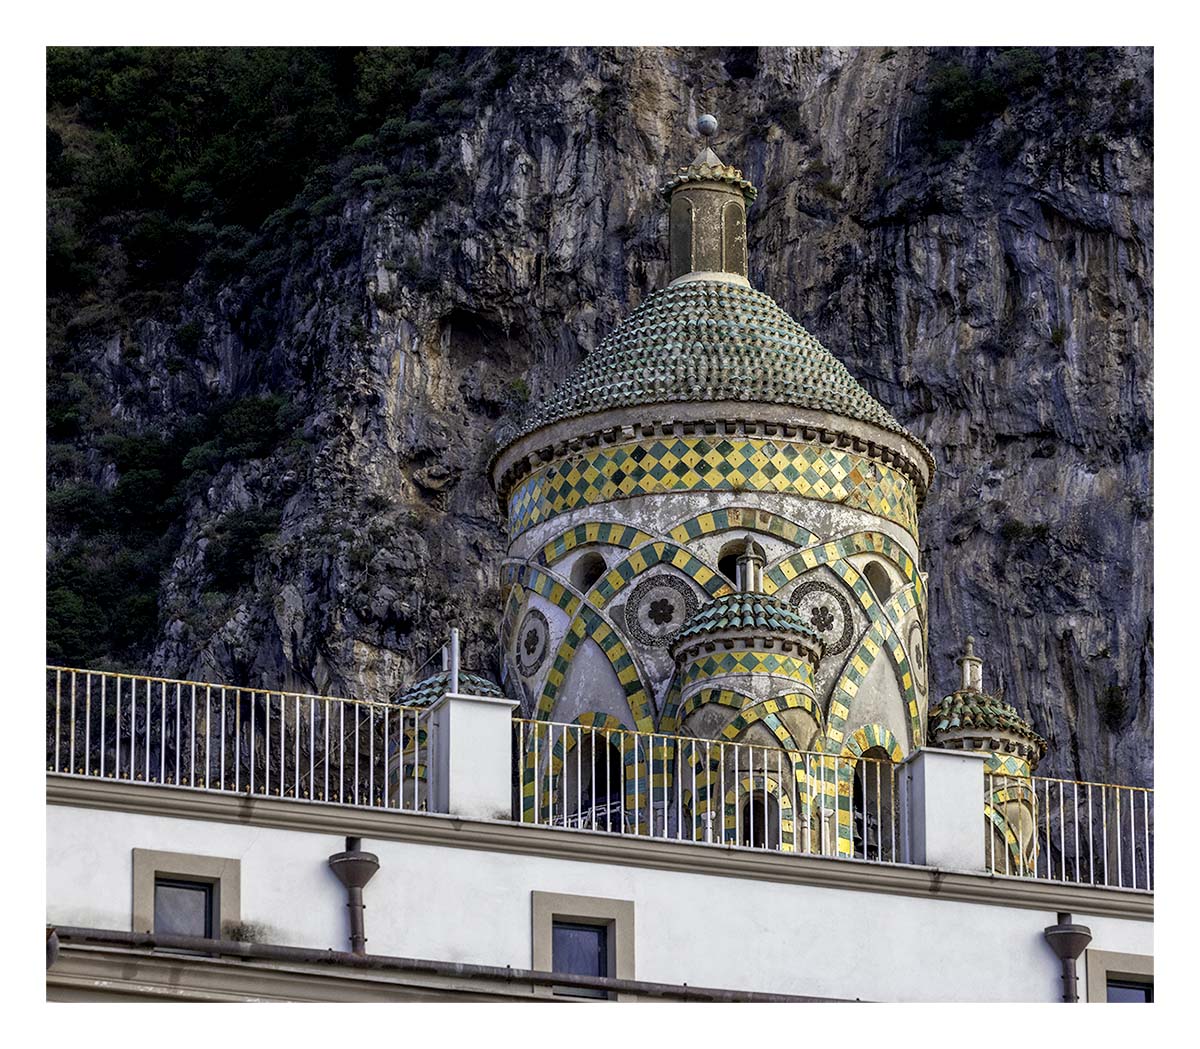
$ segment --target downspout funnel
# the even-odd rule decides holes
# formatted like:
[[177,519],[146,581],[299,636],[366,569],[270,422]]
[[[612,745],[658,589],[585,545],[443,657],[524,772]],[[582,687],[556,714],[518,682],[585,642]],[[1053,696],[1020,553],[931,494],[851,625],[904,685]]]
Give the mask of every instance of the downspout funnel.
[[365,942],[363,889],[379,868],[379,860],[375,854],[361,851],[361,839],[356,837],[346,837],[346,851],[331,855],[328,861],[332,870],[346,888],[348,900],[347,906],[350,913],[350,938],[352,953],[365,956]]
[[1092,939],[1090,927],[1071,923],[1071,914],[1060,912],[1058,916],[1058,924],[1044,928],[1044,936],[1062,964],[1063,995],[1062,1000],[1069,1003],[1078,1002],[1077,960]]

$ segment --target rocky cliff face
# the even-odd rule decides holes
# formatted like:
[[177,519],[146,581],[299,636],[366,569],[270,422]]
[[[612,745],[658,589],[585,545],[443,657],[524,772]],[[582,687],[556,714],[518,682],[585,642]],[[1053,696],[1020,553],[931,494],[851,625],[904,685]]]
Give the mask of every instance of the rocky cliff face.
[[[178,312],[146,311],[115,331],[70,333],[96,388],[133,431],[164,434],[182,416],[236,396],[279,437],[222,457],[174,508],[170,556],[159,581],[157,625],[141,667],[154,673],[386,697],[436,649],[452,621],[464,628],[467,665],[494,673],[503,523],[485,471],[498,421],[552,386],[630,308],[666,281],[665,212],[655,190],[664,175],[696,152],[695,116],[709,109],[721,117],[716,149],[761,189],[749,216],[751,278],[829,347],[892,413],[931,447],[940,469],[922,516],[935,696],[953,688],[953,658],[968,631],[978,638],[987,676],[1052,744],[1042,772],[1140,784],[1152,782],[1151,344],[1152,228],[1149,52],[743,49],[524,50],[505,86],[477,92],[462,120],[447,119],[421,151],[399,142],[387,159],[403,173],[422,163],[426,201],[390,192],[377,171],[355,171],[350,190],[313,208],[326,216],[302,239],[278,233],[282,275],[265,288],[247,276],[193,278]],[[84,431],[74,469],[112,488],[123,471]],[[59,523],[50,537],[52,559],[71,529]]]

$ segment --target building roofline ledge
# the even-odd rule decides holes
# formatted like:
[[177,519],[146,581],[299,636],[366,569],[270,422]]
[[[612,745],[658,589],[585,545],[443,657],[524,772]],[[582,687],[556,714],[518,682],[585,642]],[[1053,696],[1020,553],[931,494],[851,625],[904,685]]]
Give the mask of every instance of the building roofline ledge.
[[497,820],[478,820],[439,814],[373,810],[334,803],[224,794],[187,788],[79,778],[47,774],[47,804],[249,825],[516,854],[529,854],[564,860],[601,863],[926,898],[955,899],[966,902],[1152,921],[1154,895],[1147,891],[1057,883],[912,865],[762,851],[738,846],[675,842]]

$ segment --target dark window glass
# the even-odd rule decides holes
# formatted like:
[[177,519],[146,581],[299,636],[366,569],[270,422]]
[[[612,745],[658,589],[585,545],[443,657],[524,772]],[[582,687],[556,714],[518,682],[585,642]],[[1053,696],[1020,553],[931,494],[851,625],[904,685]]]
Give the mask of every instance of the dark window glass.
[[154,930],[157,934],[206,937],[212,937],[212,906],[213,890],[211,884],[165,879],[155,879]]
[[[608,929],[602,926],[555,921],[552,927],[552,972],[579,975],[608,977],[609,973],[608,966]],[[603,991],[571,987],[573,988],[557,988],[558,992],[583,997],[607,997]]]
[[1127,980],[1117,980],[1109,979],[1107,983],[1107,1002],[1114,1003],[1153,1003],[1153,982],[1143,982]]

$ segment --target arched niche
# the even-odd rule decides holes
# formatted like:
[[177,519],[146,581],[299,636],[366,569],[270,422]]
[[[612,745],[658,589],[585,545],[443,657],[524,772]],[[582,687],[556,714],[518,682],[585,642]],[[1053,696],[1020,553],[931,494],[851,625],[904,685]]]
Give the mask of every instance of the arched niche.
[[683,193],[675,193],[671,200],[670,211],[670,250],[671,272],[674,277],[693,271],[695,226],[695,210],[691,201]]
[[744,204],[736,200],[730,200],[722,207],[722,254],[723,270],[745,276],[748,269]]

